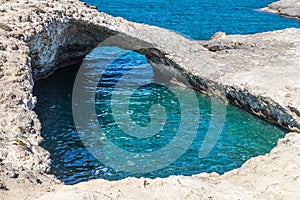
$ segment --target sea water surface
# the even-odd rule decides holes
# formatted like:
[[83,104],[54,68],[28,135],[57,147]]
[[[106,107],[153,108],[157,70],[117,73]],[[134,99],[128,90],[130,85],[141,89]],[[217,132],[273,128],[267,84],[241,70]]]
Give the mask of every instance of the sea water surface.
[[[42,123],[42,135],[45,139],[42,145],[51,153],[51,172],[59,179],[68,184],[72,184],[97,178],[102,178],[110,180],[118,180],[129,176],[140,177],[166,177],[172,175],[191,175],[203,172],[215,172],[222,173],[241,166],[249,158],[269,152],[276,144],[278,139],[283,137],[287,131],[250,114],[234,106],[219,102],[222,107],[226,106],[226,118],[216,144],[206,157],[199,159],[199,152],[208,131],[212,118],[223,118],[212,112],[211,97],[195,92],[199,106],[193,108],[183,103],[177,104],[175,99],[171,96],[163,96],[163,106],[167,107],[180,106],[188,111],[190,120],[186,127],[196,127],[196,135],[188,149],[176,160],[163,168],[144,173],[141,168],[141,172],[132,174],[125,171],[118,171],[96,158],[86,148],[80,137],[73,120],[72,109],[72,94],[74,81],[80,65],[75,65],[58,71],[47,79],[36,81],[33,93],[38,97],[36,111]],[[263,7],[272,2],[268,0],[256,1],[251,0],[223,1],[212,0],[206,1],[192,0],[175,0],[171,1],[155,0],[141,0],[131,1],[119,0],[111,1],[105,0],[99,1],[85,0],[92,5],[97,5],[99,10],[134,21],[151,24],[170,29],[193,39],[207,39],[217,31],[223,31],[229,34],[243,34],[260,32],[300,26],[299,21],[284,18],[276,15],[258,11],[257,8]],[[119,129],[110,132],[110,127],[115,127],[115,123],[109,116],[109,102],[114,91],[114,85],[128,70],[140,67],[135,73],[136,78],[131,80],[129,85],[123,87],[119,94],[132,94],[133,103],[127,106],[139,113],[131,119],[143,125],[148,116],[143,111],[148,104],[158,103],[156,99],[161,91],[147,88],[138,91],[129,86],[154,81],[153,72],[151,67],[144,56],[134,52],[128,51],[108,65],[107,62],[116,52],[124,51],[116,47],[104,47],[96,49],[84,59],[84,63],[92,71],[101,67],[107,68],[106,73],[99,81],[94,103],[97,116],[102,129],[99,133],[92,127],[86,131],[95,142],[93,147],[103,149],[98,135],[106,131],[113,140],[114,144],[127,151],[142,153],[157,151],[172,140],[178,129],[178,116],[181,112],[175,109],[168,126],[164,127],[156,136],[159,140],[138,140],[134,137],[122,135]],[[150,113],[152,120],[165,122],[165,117],[154,111]],[[114,104],[120,105],[124,104],[123,98],[113,99]],[[125,115],[130,114],[117,112],[115,119],[121,119]],[[187,101],[193,97],[188,94],[182,96]],[[191,129],[185,128],[186,133],[190,135]],[[116,155],[112,154],[107,156],[115,159]],[[178,89],[185,94],[185,88]],[[199,122],[195,124],[194,119],[198,119]],[[200,110],[200,113],[195,112],[196,108]]]
[[91,5],[97,6],[98,10],[112,15],[122,17],[131,21],[149,24],[169,29],[196,40],[208,39],[216,32],[221,31],[230,34],[250,34],[294,27],[300,27],[300,22],[295,19],[290,19],[279,16],[275,14],[264,12],[258,9],[265,7],[276,0],[112,0],[81,0]]
[[[97,68],[106,68],[106,72],[102,76],[96,89],[90,87],[89,80],[85,88],[90,92],[95,92],[96,99],[89,102],[94,105],[101,129],[96,128],[95,124],[91,124],[82,132],[91,143],[84,143],[73,121],[72,108],[72,93],[74,82],[79,66],[72,66],[58,71],[48,78],[36,82],[34,94],[38,96],[36,111],[42,123],[42,135],[45,139],[42,146],[50,152],[52,161],[51,170],[56,177],[67,184],[72,184],[97,178],[102,178],[110,180],[118,180],[129,176],[140,177],[166,177],[172,175],[191,175],[203,172],[215,172],[222,173],[241,166],[249,158],[269,152],[276,144],[278,139],[284,136],[286,130],[267,122],[236,107],[195,91],[197,104],[190,104],[195,97],[183,87],[176,87],[177,96],[169,95],[168,91],[150,87],[138,88],[134,86],[142,84],[146,86],[154,80],[152,68],[147,62],[145,56],[129,51],[115,60],[107,66],[107,61],[118,51],[125,51],[114,47],[101,47],[96,49],[85,58],[83,65],[93,72],[89,76],[98,76]],[[150,166],[146,162],[137,173],[130,173],[125,170],[118,171],[109,165],[105,164],[85,148],[91,144],[94,150],[104,153],[114,163],[125,159],[125,164],[132,162],[130,158],[121,157],[112,151],[115,146],[129,152],[135,152],[137,156],[161,150],[165,146],[171,143],[181,126],[185,127],[181,131],[187,136],[195,134],[189,146],[179,146],[179,148],[187,148],[179,158],[162,168],[144,173],[148,168],[159,164],[160,158],[155,159]],[[208,155],[200,158],[199,151],[207,134],[217,134],[208,131],[213,118],[219,120],[221,124],[212,124],[212,129],[221,126],[220,134]],[[131,129],[139,124],[147,123],[149,113],[152,121],[156,121],[158,126],[140,133],[141,138],[132,137]],[[122,84],[121,88],[117,90],[116,83],[132,69],[139,68],[134,73],[134,78]],[[160,108],[150,112],[148,105],[152,106],[161,104],[163,110],[173,109],[167,116],[162,113]],[[222,121],[223,115],[212,111],[212,99],[219,102],[213,105],[216,111],[225,107],[225,122]],[[135,123],[124,124],[127,128],[121,130],[120,125],[125,116],[130,116]],[[115,113],[111,111],[113,105],[129,107],[129,112],[124,109],[117,109]],[[106,137],[116,146],[103,145]],[[130,101],[125,100],[122,95],[132,96]],[[171,150],[166,153],[171,157],[174,152]],[[89,124],[91,118],[82,118]],[[175,97],[181,96],[181,102]],[[183,111],[188,114],[183,117]],[[177,144],[183,142],[177,139]],[[112,95],[120,97],[112,98]],[[172,92],[174,88],[169,87]]]

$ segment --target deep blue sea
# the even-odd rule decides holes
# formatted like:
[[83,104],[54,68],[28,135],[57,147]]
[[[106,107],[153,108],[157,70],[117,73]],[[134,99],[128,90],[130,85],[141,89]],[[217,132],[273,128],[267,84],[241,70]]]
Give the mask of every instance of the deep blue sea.
[[[72,111],[72,98],[74,83],[80,65],[75,65],[59,70],[49,78],[37,81],[34,88],[34,93],[38,98],[36,111],[42,124],[42,135],[45,139],[42,144],[51,154],[51,172],[59,179],[68,184],[72,184],[97,178],[102,178],[110,180],[118,180],[129,176],[140,177],[167,177],[171,175],[191,175],[203,172],[215,172],[222,173],[239,167],[251,157],[268,153],[276,144],[278,139],[283,137],[287,131],[277,126],[267,122],[238,108],[198,92],[188,93],[186,88],[170,88],[152,84],[154,77],[152,69],[144,56],[132,51],[127,51],[114,47],[95,48],[84,60],[82,66],[87,68],[87,76],[97,76],[101,68],[105,69],[100,79],[95,81],[91,78],[84,83],[87,91],[95,93],[95,99],[84,103],[91,103],[94,107],[95,115],[102,130],[98,129],[91,117],[83,120],[90,124],[85,130],[78,130],[75,125]],[[155,0],[138,0],[132,1],[118,0],[112,1],[104,0],[100,1],[84,0],[89,4],[98,6],[99,11],[108,13],[114,16],[120,16],[132,21],[150,24],[170,29],[193,39],[207,39],[217,31],[223,31],[229,34],[247,34],[282,29],[289,27],[300,27],[300,22],[257,10],[272,2],[267,0],[256,1],[252,0],[221,1],[215,0],[204,1],[196,0],[175,0],[171,1]],[[138,159],[154,152],[158,152],[169,144],[173,145],[170,150],[153,160],[137,164]],[[205,141],[214,145],[205,157],[199,157],[199,152]],[[113,168],[115,163],[133,168],[138,165],[140,170],[134,173],[122,168]],[[214,131],[220,133],[215,141],[206,138],[209,131],[212,135]],[[130,153],[135,156],[124,155],[115,151],[116,147]],[[163,162],[170,162],[160,169],[150,170],[154,166],[158,166]],[[172,161],[171,157],[178,151],[183,151],[182,155]],[[127,73],[134,69],[132,78],[123,79]],[[155,126],[148,130],[144,129],[153,121]],[[184,132],[181,138],[175,138],[178,131]],[[191,134],[195,134],[190,143],[185,143]],[[219,111],[225,108],[225,119]],[[115,59],[114,55],[122,51],[122,55]],[[181,100],[175,97],[174,91],[181,96]],[[90,87],[94,82],[97,86],[96,90]],[[82,136],[86,137],[89,144],[82,140]],[[107,138],[112,141],[111,145],[106,142]],[[196,104],[192,104],[192,99],[196,99]],[[99,154],[105,158],[97,159]],[[90,153],[97,150],[98,154]],[[142,85],[136,89],[135,85]],[[212,101],[217,103],[212,106]],[[144,135],[148,137],[139,137]]]
[[250,34],[293,27],[300,27],[300,21],[293,19],[289,19],[270,13],[259,11],[259,8],[262,8],[275,1],[269,0],[133,0],[81,0],[91,5],[97,6],[99,11],[107,13],[115,16],[119,16],[132,21],[153,25],[169,29],[182,34],[190,38],[198,40],[210,38],[215,32],[222,31],[228,34]]

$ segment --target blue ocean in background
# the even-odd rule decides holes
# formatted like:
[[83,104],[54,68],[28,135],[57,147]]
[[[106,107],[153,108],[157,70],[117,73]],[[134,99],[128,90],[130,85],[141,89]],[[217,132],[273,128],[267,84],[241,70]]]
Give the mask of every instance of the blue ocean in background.
[[199,40],[209,39],[215,32],[221,31],[230,34],[250,34],[276,30],[294,27],[300,27],[300,21],[293,19],[289,19],[270,13],[260,11],[260,9],[275,1],[269,0],[81,0],[91,5],[97,6],[98,10],[115,16],[119,16],[131,21],[153,25],[172,30],[192,39]]
[[[199,158],[199,150],[206,135],[212,116],[219,119],[219,115],[213,116],[211,108],[211,97],[196,92],[199,103],[200,114],[193,114],[194,109],[190,108],[190,119],[199,118],[200,124],[189,123],[189,127],[199,127],[195,138],[185,153],[171,164],[161,169],[145,173],[130,174],[123,171],[117,171],[94,157],[86,148],[78,134],[72,117],[72,94],[75,77],[80,66],[75,65],[59,70],[48,78],[35,82],[34,93],[39,99],[35,110],[42,124],[42,135],[44,139],[42,146],[51,153],[51,172],[59,179],[67,184],[72,184],[93,179],[100,178],[111,180],[118,180],[129,176],[154,178],[159,177],[167,177],[171,175],[191,175],[203,172],[217,172],[221,174],[228,171],[239,167],[251,157],[268,153],[276,144],[279,138],[283,137],[287,131],[273,124],[269,123],[234,106],[220,102],[221,106],[226,106],[226,118],[222,132],[214,148],[205,158]],[[205,1],[195,0],[137,0],[133,1],[125,0],[82,0],[91,5],[97,6],[99,11],[108,13],[114,16],[120,16],[131,21],[153,25],[169,29],[192,39],[199,40],[209,39],[215,32],[222,31],[228,34],[250,34],[293,27],[300,27],[299,21],[282,17],[278,15],[260,11],[259,9],[267,6],[272,0],[234,0],[209,0]],[[95,103],[99,121],[103,125],[103,130],[110,126],[115,126],[114,121],[105,114],[109,109],[107,101],[111,100],[112,87],[128,69],[144,66],[135,74],[137,78],[131,80],[130,84],[136,84],[148,80],[153,80],[153,72],[145,57],[135,52],[129,51],[117,59],[107,67],[107,73],[99,84],[103,87],[97,89],[96,96],[101,96]],[[138,140],[120,134],[119,129],[114,132],[109,132],[119,147],[135,152],[154,151],[158,150],[172,139],[178,127],[176,124],[179,120],[173,119],[169,124],[173,124],[164,129],[163,135],[155,135],[164,138],[156,141]],[[106,66],[106,62],[117,52],[122,50],[115,47],[108,48],[97,48],[85,57],[84,61],[91,71]],[[145,111],[140,106],[147,106],[149,102],[155,102],[156,94],[148,99],[149,90],[139,91],[138,103],[130,105],[133,109],[141,112]],[[95,148],[103,148],[95,133],[90,139],[95,142]],[[164,96],[165,106],[172,106],[173,98]],[[124,104],[123,99],[114,99],[115,104]],[[154,115],[153,119],[164,121],[161,115]],[[125,93],[131,93],[129,89],[123,88]],[[190,96],[186,94],[185,99],[190,100]],[[190,129],[185,129],[186,133],[190,133]],[[148,145],[145,151],[143,144]],[[143,116],[137,120],[144,120]],[[122,113],[118,117],[123,118]],[[117,156],[112,154],[111,158]],[[182,89],[182,93],[186,92]]]

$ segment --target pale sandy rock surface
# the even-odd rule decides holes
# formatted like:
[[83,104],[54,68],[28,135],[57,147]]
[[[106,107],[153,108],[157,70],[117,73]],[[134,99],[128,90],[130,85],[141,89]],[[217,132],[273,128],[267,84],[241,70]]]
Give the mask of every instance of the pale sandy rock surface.
[[300,18],[300,1],[298,0],[281,0],[276,2],[275,2],[269,5],[269,8],[274,11],[284,16],[289,17],[296,18]]
[[[195,88],[240,106],[257,115],[295,131],[300,131],[300,29],[292,29],[252,35],[228,35],[220,32],[209,41],[191,41],[177,34],[161,28],[129,22],[121,18],[115,18],[91,8],[76,0],[45,1],[15,0],[8,1],[0,0],[0,118],[0,199],[65,199],[194,199],[299,199],[300,178],[299,161],[300,136],[296,133],[289,133],[270,154],[251,159],[240,168],[220,176],[216,174],[201,174],[191,177],[173,177],[155,180],[130,178],[115,182],[96,180],[71,186],[56,184],[57,180],[52,176],[47,174],[50,166],[49,153],[39,146],[42,139],[40,135],[41,125],[33,109],[37,99],[32,94],[33,80],[47,76],[54,72],[56,68],[64,66],[80,59],[100,42],[118,33],[122,33],[119,39],[124,42],[118,44],[125,48],[130,44],[136,46],[149,47],[138,51],[144,54],[155,69],[176,79],[178,73],[184,74]],[[283,8],[286,9],[298,3]]]

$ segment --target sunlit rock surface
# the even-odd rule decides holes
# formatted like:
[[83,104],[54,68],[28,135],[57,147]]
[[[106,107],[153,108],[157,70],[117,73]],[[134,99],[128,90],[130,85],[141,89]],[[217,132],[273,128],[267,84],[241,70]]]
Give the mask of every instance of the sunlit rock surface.
[[[156,71],[176,79],[179,74],[184,75],[195,88],[203,92],[217,96],[268,120],[294,131],[300,131],[300,29],[292,29],[252,35],[228,35],[220,33],[208,41],[192,41],[177,34],[161,28],[131,22],[104,14],[76,0],[45,1],[8,1],[0,0],[0,85],[1,89],[0,120],[0,190],[1,198],[9,199],[34,198],[40,196],[47,191],[52,192],[41,199],[63,198],[70,194],[79,199],[86,197],[122,199],[158,198],[197,199],[201,198],[208,199],[267,199],[293,199],[299,196],[300,183],[299,178],[299,134],[289,133],[270,154],[251,159],[240,168],[220,176],[216,174],[202,174],[191,177],[171,177],[166,179],[148,180],[131,178],[116,182],[97,180],[72,186],[55,185],[56,179],[49,174],[49,153],[39,146],[41,125],[33,109],[37,100],[32,94],[33,80],[48,76],[57,69],[79,60],[100,43],[114,37],[115,44],[123,48],[133,48],[145,55]],[[273,3],[270,8],[276,8],[282,15],[299,16],[299,7],[297,2],[293,4]],[[59,188],[57,193],[53,194],[53,188]]]

